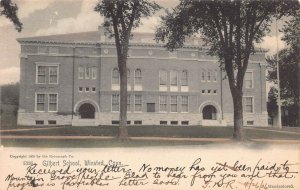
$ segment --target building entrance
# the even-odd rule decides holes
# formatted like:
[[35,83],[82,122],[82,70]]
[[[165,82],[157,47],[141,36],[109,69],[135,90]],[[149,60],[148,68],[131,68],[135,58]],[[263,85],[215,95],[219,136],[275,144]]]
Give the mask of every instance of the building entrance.
[[81,119],[95,119],[95,107],[93,105],[88,103],[85,103],[81,105],[79,109],[79,112]]

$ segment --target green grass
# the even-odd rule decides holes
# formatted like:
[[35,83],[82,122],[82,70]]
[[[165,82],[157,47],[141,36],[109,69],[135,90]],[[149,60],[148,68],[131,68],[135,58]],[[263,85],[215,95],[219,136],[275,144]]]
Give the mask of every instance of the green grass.
[[118,141],[117,139],[103,140],[64,140],[34,139],[3,139],[1,142],[2,145],[6,147],[29,147],[52,148],[97,148],[102,147],[100,148],[123,147],[138,147],[161,146],[171,146],[194,145],[198,145],[211,144],[211,142],[205,142],[183,141],[168,141],[154,140],[156,141],[150,140],[130,140],[123,142]]
[[[231,127],[212,127],[190,126],[129,126],[128,129],[129,135],[133,137],[171,137],[194,138],[232,138],[233,128]],[[118,132],[118,126],[109,126],[87,127],[80,127],[64,126],[64,127],[44,129],[39,129],[27,131],[23,131],[1,132],[1,135],[25,135],[48,136],[116,136]],[[292,133],[281,133],[274,131],[265,131],[245,128],[244,130],[246,139],[287,139],[300,140],[300,134]]]

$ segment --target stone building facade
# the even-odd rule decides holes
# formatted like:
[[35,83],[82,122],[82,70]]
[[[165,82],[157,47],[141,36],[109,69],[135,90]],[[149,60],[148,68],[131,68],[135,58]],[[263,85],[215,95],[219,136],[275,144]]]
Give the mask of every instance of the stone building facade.
[[[117,67],[117,58],[115,46],[112,39],[108,39],[101,30],[90,32],[23,38],[17,40],[21,44],[20,65],[21,70],[20,85],[20,104],[18,114],[18,125],[77,125],[81,126],[100,125],[111,125],[118,124],[119,112],[119,75]],[[190,125],[213,126],[233,126],[233,106],[228,81],[224,72],[220,70],[217,58],[207,55],[207,48],[203,47],[198,38],[190,38],[184,47],[173,52],[167,51],[162,44],[158,44],[153,41],[153,34],[141,34],[135,34],[131,42],[128,58],[128,124],[133,125]],[[264,51],[259,51],[251,57],[244,83],[244,119],[245,125],[260,126],[267,126],[265,67],[265,60]]]

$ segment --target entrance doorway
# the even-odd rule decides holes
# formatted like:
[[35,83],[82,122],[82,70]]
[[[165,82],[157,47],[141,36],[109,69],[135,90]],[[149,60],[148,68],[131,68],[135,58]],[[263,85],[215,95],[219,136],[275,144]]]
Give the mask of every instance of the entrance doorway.
[[88,103],[85,103],[81,105],[79,109],[79,112],[81,119],[95,119],[95,108],[92,104]]
[[206,120],[216,120],[216,116],[217,112],[215,107],[211,105],[208,105],[204,107],[202,113],[203,111],[203,119]]

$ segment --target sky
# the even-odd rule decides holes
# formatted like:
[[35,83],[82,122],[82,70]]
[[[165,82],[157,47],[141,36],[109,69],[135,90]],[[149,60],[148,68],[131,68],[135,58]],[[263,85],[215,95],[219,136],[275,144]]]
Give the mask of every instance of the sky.
[[[78,32],[95,31],[98,27],[103,22],[103,18],[99,14],[93,10],[98,1],[99,0],[11,0],[19,6],[18,16],[23,24],[24,29],[20,33],[16,31],[13,25],[9,20],[2,16],[0,18],[0,85],[5,84],[18,82],[20,77],[20,69],[19,71],[20,61],[19,57],[20,51],[20,46],[15,38],[34,36],[71,33]],[[159,23],[159,16],[165,13],[162,11],[149,18],[142,20],[143,25],[138,28],[137,31],[142,32],[154,32]],[[268,55],[273,55],[276,51],[276,35],[273,24],[270,34],[264,38],[264,42],[259,45],[260,47],[269,49]],[[174,7],[178,4],[178,0],[155,0],[158,4],[165,8],[169,8]],[[281,41],[279,41],[279,48],[283,48],[285,44]],[[282,35],[279,32],[279,39]]]

